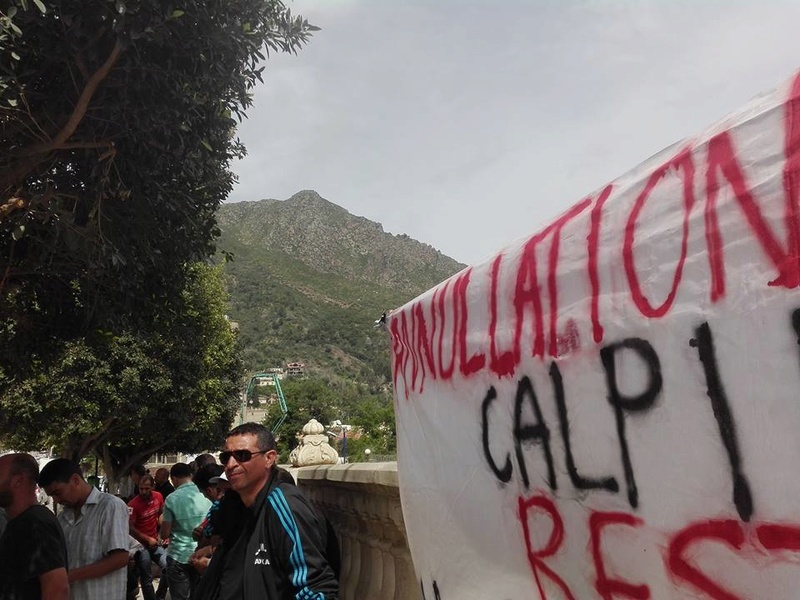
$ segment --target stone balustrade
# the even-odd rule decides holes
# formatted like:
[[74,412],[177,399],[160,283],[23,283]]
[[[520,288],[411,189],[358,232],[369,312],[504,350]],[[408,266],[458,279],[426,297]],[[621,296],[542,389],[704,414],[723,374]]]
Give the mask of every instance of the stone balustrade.
[[340,597],[345,600],[422,600],[419,583],[416,578],[408,546],[399,494],[396,462],[382,463],[369,462],[295,468],[291,471],[309,499],[327,515],[338,535],[342,554],[341,590]]

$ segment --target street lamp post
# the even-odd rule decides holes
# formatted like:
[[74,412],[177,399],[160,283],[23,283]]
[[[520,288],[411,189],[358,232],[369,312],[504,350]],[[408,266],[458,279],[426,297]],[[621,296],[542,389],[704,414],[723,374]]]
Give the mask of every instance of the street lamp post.
[[[347,462],[347,445],[346,431],[345,427],[341,425],[341,421],[333,421],[332,426],[341,426],[342,442],[342,452],[340,457],[342,464]],[[335,440],[339,437],[339,433],[332,431],[326,431],[326,434]]]
[[331,425],[335,427],[339,427],[341,431],[342,439],[342,463],[347,463],[347,439],[346,432],[347,426],[339,419],[332,421]]

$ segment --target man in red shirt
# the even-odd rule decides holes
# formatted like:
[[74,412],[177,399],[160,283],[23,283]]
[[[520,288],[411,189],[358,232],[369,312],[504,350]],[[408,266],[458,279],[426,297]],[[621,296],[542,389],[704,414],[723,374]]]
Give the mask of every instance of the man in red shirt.
[[[154,481],[151,475],[147,474],[141,477],[138,483],[139,493],[128,502],[130,521],[130,534],[145,548],[136,555],[136,563],[142,589],[144,600],[155,600],[166,596],[165,575],[167,562],[165,549],[159,545],[158,540],[159,518],[164,510],[164,500],[161,494],[153,490]],[[151,565],[155,561],[161,569],[162,576],[159,582],[159,592],[157,596],[153,587]]]

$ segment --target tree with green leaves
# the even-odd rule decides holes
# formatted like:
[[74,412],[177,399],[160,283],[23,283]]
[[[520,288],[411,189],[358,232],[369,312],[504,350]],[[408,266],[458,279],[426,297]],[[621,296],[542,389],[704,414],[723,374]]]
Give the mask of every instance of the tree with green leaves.
[[34,6],[27,0],[14,0],[0,19],[4,31],[0,47],[0,208],[0,309],[14,317],[19,331],[35,345],[54,334],[66,340],[112,323],[147,318],[161,310],[162,300],[181,291],[184,264],[212,256],[218,229],[214,213],[235,182],[229,164],[246,151],[233,132],[252,102],[250,92],[262,76],[262,61],[270,51],[296,52],[315,28],[288,10],[280,0],[185,0],[178,5],[160,0],[38,0]]
[[[288,378],[282,384],[282,389],[286,400],[288,412],[284,421],[277,433],[279,453],[284,461],[288,459],[288,454],[298,443],[297,436],[301,431],[304,425],[313,418],[327,427],[337,416],[341,403],[341,399],[327,382],[320,379],[310,378],[306,379]],[[274,415],[267,415],[267,426],[274,419]]]
[[[278,448],[282,458],[287,461],[289,453],[298,443],[297,437],[306,423],[313,417],[327,428],[336,420],[351,427],[351,431],[358,434],[352,439],[348,436],[348,456],[362,456],[365,447],[377,454],[393,454],[396,450],[396,431],[393,405],[389,393],[383,396],[368,394],[362,386],[340,382],[332,382],[316,378],[285,380],[282,386],[288,409],[287,417],[279,430]],[[338,436],[331,441],[342,454],[341,426],[336,426],[333,431]],[[274,415],[267,415],[267,426],[274,419]]]
[[[29,442],[52,442],[69,453],[129,446],[139,452],[156,446],[150,431],[140,434],[135,423],[153,424],[152,416],[176,412],[185,420],[170,443],[187,449],[194,444],[186,427],[226,421],[227,407],[195,415],[190,400],[202,397],[224,405],[229,399],[227,386],[196,375],[199,368],[190,353],[203,345],[186,343],[196,330],[184,295],[198,283],[194,265],[213,255],[218,234],[215,211],[234,185],[230,162],[245,153],[234,132],[251,103],[251,89],[261,78],[265,56],[272,51],[297,52],[316,28],[289,11],[280,0],[184,0],[179,4],[162,0],[8,0],[0,11],[0,404]],[[54,415],[55,427],[41,427],[45,413]],[[224,378],[236,379],[235,367]],[[167,416],[165,426],[177,425]]]
[[351,420],[352,425],[360,432],[360,437],[352,443],[348,442],[350,455],[356,460],[364,459],[363,450],[369,448],[373,455],[392,455],[396,453],[396,430],[394,409],[391,397],[387,396],[382,397],[373,395],[362,398],[353,408]]
[[243,365],[236,335],[224,313],[226,301],[221,268],[198,263],[188,269],[187,288],[172,303],[173,310],[149,330],[127,331],[65,341],[25,377],[12,381],[0,374],[0,431],[8,447],[23,448],[57,447],[59,454],[76,459],[91,454],[102,457],[106,473],[115,479],[156,452],[171,450],[192,451],[222,441],[239,407]]

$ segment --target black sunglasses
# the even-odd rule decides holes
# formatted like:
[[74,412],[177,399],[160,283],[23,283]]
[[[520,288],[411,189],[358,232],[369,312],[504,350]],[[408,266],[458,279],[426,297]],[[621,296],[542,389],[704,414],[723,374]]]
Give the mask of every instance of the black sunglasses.
[[221,464],[225,466],[232,456],[238,463],[244,463],[250,461],[255,454],[266,454],[269,450],[265,451],[259,451],[253,452],[246,449],[240,449],[242,450],[226,451],[220,452],[219,457]]

